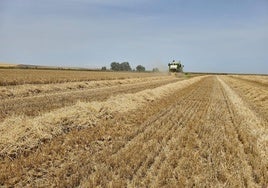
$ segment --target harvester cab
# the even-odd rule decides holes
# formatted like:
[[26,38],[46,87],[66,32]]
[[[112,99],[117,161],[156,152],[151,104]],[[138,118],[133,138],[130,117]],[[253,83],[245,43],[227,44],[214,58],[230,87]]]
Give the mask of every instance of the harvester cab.
[[168,64],[169,68],[169,72],[174,73],[176,73],[183,72],[183,67],[184,67],[181,63],[181,61],[177,61],[173,60],[172,62]]

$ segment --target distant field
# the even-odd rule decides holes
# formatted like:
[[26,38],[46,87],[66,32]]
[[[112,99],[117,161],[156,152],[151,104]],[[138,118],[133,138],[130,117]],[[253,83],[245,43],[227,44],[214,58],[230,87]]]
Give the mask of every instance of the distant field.
[[126,72],[111,72],[91,71],[87,71],[65,70],[51,70],[19,69],[0,69],[0,85],[5,86],[10,85],[33,84],[41,84],[56,83],[71,82],[84,81],[105,80],[122,79],[131,78],[135,78],[150,77],[160,75],[166,75],[163,73],[148,73]]
[[268,181],[268,76],[222,75],[196,75],[178,76],[163,74],[83,71],[2,69],[0,73],[1,84],[0,89],[0,187],[268,187]]
[[6,68],[11,67],[15,67],[19,65],[15,64],[3,63],[2,63],[0,61],[0,69],[2,67]]

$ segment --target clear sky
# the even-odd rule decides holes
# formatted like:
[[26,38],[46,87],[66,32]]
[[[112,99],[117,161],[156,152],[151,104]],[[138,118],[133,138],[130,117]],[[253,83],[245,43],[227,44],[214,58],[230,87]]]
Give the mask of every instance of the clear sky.
[[9,62],[21,64],[27,64],[97,68],[104,66],[110,67],[110,63],[114,61],[120,62],[129,61],[133,69],[140,64],[150,70],[155,67],[162,69],[167,69],[167,64],[174,59],[182,61],[185,66],[185,71],[220,72],[259,73],[268,73],[268,0],[0,0],[0,62]]

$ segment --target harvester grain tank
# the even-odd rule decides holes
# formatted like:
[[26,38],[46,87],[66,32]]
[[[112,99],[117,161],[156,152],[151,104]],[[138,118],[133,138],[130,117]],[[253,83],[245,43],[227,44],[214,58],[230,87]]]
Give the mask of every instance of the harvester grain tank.
[[169,68],[169,72],[175,72],[173,73],[179,72],[183,72],[183,67],[184,67],[181,63],[181,61],[177,61],[173,60],[172,62],[168,64]]

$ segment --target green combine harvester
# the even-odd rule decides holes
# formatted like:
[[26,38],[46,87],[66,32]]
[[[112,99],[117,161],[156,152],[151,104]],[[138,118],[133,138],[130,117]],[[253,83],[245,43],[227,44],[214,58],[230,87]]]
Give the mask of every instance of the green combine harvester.
[[169,72],[172,73],[182,73],[183,71],[183,67],[185,66],[181,64],[181,61],[177,61],[173,60],[172,62],[168,64],[169,68]]

